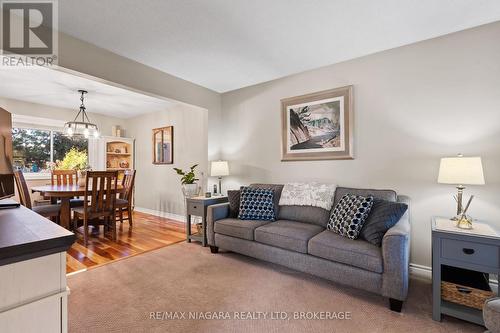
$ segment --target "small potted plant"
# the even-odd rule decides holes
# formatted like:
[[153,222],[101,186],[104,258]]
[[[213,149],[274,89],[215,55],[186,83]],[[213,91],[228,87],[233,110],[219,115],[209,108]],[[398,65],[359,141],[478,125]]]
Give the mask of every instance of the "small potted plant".
[[173,168],[176,172],[177,174],[181,176],[181,180],[182,190],[185,197],[191,197],[196,196],[199,192],[199,188],[197,183],[195,182],[199,180],[195,175],[194,169],[198,166],[198,164],[194,164],[196,165],[191,166],[188,172],[184,171],[181,169],[177,168]]
[[86,185],[86,181],[87,171],[90,171],[91,169],[90,165],[86,162],[85,163],[77,165],[75,168],[76,171],[77,169],[78,179],[78,185],[80,186],[84,186]]

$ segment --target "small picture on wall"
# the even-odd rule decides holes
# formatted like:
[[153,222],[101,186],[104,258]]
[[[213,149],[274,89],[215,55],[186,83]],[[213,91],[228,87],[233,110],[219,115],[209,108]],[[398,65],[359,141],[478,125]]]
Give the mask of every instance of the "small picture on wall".
[[289,98],[282,100],[282,161],[305,160],[338,159],[353,159],[352,148],[353,141],[352,120],[352,85],[347,87],[339,88],[306,95]]
[[153,132],[153,164],[173,164],[173,126],[169,126],[167,127],[157,128],[152,130]]

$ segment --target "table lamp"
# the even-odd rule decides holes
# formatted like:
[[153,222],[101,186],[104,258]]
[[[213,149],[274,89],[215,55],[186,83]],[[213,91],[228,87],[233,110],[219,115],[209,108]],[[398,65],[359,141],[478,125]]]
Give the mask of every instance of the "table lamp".
[[463,207],[462,198],[465,187],[464,185],[484,185],[485,183],[481,158],[479,157],[464,157],[460,154],[456,157],[447,157],[441,159],[438,179],[438,183],[445,184],[451,184],[456,185],[458,192],[456,197],[457,205],[457,215],[451,220],[456,220],[458,228],[471,229],[472,227],[471,219],[466,217],[466,213],[473,197],[472,195],[465,209]]
[[222,192],[221,181],[223,176],[228,176],[229,174],[229,170],[228,163],[229,162],[220,160],[218,161],[212,161],[211,164],[211,176],[216,177],[218,177],[219,181],[219,192],[222,196]]

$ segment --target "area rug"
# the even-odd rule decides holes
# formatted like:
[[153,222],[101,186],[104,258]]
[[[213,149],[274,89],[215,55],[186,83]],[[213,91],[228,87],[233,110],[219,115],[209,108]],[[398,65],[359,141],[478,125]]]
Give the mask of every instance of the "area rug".
[[180,243],[169,247],[160,249],[68,277],[68,282],[71,292],[69,299],[69,332],[385,332],[483,332],[484,328],[446,316],[441,323],[433,321],[431,317],[431,285],[427,281],[411,280],[409,297],[400,314],[388,310],[387,298],[344,286],[282,267],[232,253],[211,254],[208,248],[204,248],[197,244]]

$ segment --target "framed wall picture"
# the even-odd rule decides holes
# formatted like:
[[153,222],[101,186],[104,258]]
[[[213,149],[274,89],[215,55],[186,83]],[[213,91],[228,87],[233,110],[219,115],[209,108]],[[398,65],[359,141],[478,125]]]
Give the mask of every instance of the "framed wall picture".
[[282,161],[313,160],[342,159],[353,159],[353,125],[352,86],[338,88],[300,96],[282,99]]
[[153,154],[153,164],[173,164],[173,153],[174,143],[173,130],[173,126],[167,126],[169,127],[156,128],[152,130]]

